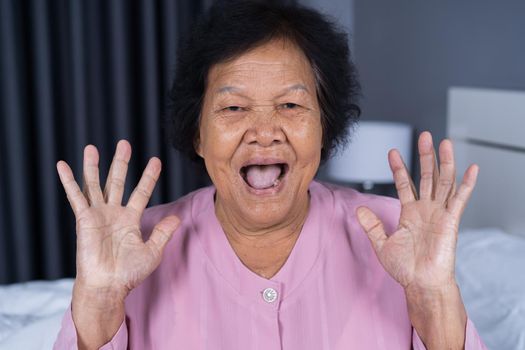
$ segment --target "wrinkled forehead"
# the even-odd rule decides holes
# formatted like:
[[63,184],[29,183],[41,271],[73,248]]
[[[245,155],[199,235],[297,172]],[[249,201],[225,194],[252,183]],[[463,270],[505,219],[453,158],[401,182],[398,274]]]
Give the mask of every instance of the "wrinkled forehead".
[[280,40],[274,40],[239,55],[229,60],[213,65],[209,70],[206,89],[206,94],[213,97],[231,93],[259,93],[266,96],[279,93],[286,89],[296,93],[308,93],[315,97],[315,77],[309,61],[300,48],[288,41]]

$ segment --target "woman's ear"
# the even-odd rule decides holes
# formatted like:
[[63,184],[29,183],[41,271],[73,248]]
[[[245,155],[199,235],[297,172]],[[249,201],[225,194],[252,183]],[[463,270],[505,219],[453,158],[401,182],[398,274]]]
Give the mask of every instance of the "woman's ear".
[[202,149],[200,140],[200,136],[199,132],[197,132],[194,138],[193,143],[194,149],[197,154],[202,158],[204,158],[202,153]]

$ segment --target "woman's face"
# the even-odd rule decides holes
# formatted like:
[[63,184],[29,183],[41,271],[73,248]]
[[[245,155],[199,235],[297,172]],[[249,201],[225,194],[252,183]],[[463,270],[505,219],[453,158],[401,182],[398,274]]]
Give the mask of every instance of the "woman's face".
[[319,166],[322,142],[322,128],[313,72],[309,62],[300,49],[288,42],[281,40],[274,40],[226,62],[213,66],[209,72],[201,116],[199,137],[196,142],[197,153],[204,158],[207,170],[217,190],[216,204],[221,206],[223,210],[253,229],[263,229],[278,225],[303,209],[308,198],[308,187]]

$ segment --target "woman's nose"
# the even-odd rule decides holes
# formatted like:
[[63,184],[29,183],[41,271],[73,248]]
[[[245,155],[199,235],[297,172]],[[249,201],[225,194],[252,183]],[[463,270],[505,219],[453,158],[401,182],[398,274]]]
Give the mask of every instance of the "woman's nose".
[[248,127],[244,137],[244,141],[249,144],[257,144],[263,147],[266,147],[285,142],[286,136],[283,130],[282,120],[276,111],[258,111],[250,120],[250,124]]

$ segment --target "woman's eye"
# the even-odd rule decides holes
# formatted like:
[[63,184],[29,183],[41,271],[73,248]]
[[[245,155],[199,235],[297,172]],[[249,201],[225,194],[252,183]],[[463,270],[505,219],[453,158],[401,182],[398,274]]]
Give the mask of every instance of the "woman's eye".
[[224,108],[224,110],[229,111],[233,111],[233,112],[237,111],[241,111],[242,109],[242,107],[238,106],[227,106],[229,107]]
[[298,105],[294,103],[286,103],[281,106],[285,109],[293,109],[298,107]]

